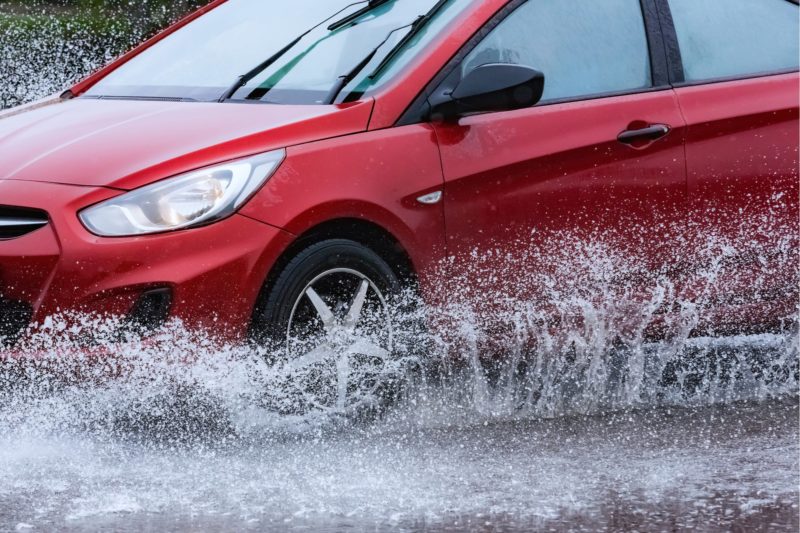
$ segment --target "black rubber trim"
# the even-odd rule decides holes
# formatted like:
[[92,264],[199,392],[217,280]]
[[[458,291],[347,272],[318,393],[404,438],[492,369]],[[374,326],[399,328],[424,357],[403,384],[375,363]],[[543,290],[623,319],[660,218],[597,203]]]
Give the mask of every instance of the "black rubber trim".
[[613,97],[640,94],[644,94],[672,89],[672,85],[667,84],[653,87],[646,87],[637,89],[599,93],[583,96],[555,99],[543,100],[534,107],[542,107],[552,105],[575,102],[583,102]]
[[656,0],[641,0],[641,4],[649,50],[652,76],[652,82],[654,87],[662,87],[670,84],[670,79],[669,64],[661,25]]
[[[494,29],[513,12],[529,0],[511,0],[496,13],[484,26],[479,29],[445,65],[412,102],[396,122],[395,127],[421,123],[427,121],[430,113],[430,101],[435,103],[447,96],[460,80],[460,73],[458,67],[469,53]],[[640,0],[641,4],[648,44],[653,86],[629,90],[581,96],[573,98],[547,100],[537,104],[537,107],[561,103],[592,100],[602,98],[659,91],[670,87],[671,77],[671,64],[669,60],[669,52],[666,48],[660,13],[655,4],[658,0]]]
[[165,324],[169,316],[173,298],[172,291],[170,288],[159,288],[146,291],[140,297],[127,317],[126,330],[141,334],[147,332],[152,331]]
[[8,347],[12,346],[18,341],[21,334],[30,323],[33,312],[32,306],[26,302],[5,299],[0,296],[0,347]]
[[684,72],[678,39],[668,0],[652,0],[656,7],[658,14],[663,42],[668,64],[669,80],[670,84],[674,85],[683,83],[685,80]]

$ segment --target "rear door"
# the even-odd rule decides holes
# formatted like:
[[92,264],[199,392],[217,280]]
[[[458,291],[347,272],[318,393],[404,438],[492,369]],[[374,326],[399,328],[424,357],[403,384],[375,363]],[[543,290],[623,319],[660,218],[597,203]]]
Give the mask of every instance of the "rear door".
[[672,70],[678,99],[687,124],[686,151],[690,197],[690,231],[696,268],[693,297],[711,309],[705,315],[707,328],[737,330],[750,325],[768,326],[797,312],[798,210],[798,100],[798,5],[787,0],[661,0],[662,23],[667,39],[673,39]]
[[455,258],[456,278],[482,290],[485,297],[499,291],[503,296],[530,297],[530,291],[548,284],[541,276],[552,272],[552,279],[580,285],[582,275],[610,276],[630,287],[630,279],[654,278],[668,271],[674,255],[671,250],[686,228],[687,195],[683,140],[684,126],[675,96],[667,81],[664,51],[649,2],[631,0],[530,0],[511,2],[470,45],[450,76],[462,76],[479,65],[498,62],[522,64],[542,71],[546,79],[544,99],[531,109],[468,116],[455,123],[435,123],[446,181],[444,194],[448,250]]

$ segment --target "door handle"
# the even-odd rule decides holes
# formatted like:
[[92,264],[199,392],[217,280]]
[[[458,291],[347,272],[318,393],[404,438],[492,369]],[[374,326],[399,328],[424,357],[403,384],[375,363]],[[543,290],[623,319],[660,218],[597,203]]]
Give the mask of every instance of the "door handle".
[[618,141],[624,144],[631,145],[638,143],[644,142],[648,144],[666,136],[671,130],[669,126],[664,124],[658,124],[639,129],[626,130],[619,134]]

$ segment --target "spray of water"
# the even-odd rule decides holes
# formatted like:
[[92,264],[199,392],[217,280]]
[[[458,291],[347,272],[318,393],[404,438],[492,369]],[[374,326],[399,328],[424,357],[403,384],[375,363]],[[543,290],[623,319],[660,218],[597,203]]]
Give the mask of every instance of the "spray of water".
[[[795,306],[772,321],[768,332],[721,335],[705,325],[707,313],[716,312],[717,300],[703,300],[701,296],[721,294],[741,265],[725,261],[737,249],[728,244],[704,247],[704,265],[678,284],[672,277],[656,274],[646,283],[618,283],[616,274],[636,267],[599,243],[569,242],[569,249],[547,273],[526,270],[527,258],[490,253],[472,259],[462,277],[454,276],[446,288],[450,300],[442,305],[425,305],[410,293],[395,301],[397,349],[393,358],[378,365],[349,365],[352,401],[345,405],[325,404],[314,399],[324,388],[318,370],[293,366],[282,354],[244,343],[232,343],[174,321],[145,336],[120,335],[119,319],[61,315],[31,328],[3,364],[0,430],[20,435],[80,432],[171,441],[204,438],[247,438],[267,432],[306,432],[352,423],[355,415],[394,404],[384,415],[424,421],[454,417],[474,420],[555,417],[661,406],[693,406],[796,396],[798,388],[798,320]],[[776,261],[772,244],[767,269],[794,268],[795,245],[783,247],[787,256]],[[499,289],[486,296],[486,288],[491,279],[511,280],[514,293]],[[714,289],[696,292],[697,280]],[[692,286],[691,300],[681,289]]]
[[133,2],[115,0],[95,3],[84,2],[81,10],[71,9],[38,0],[27,0],[23,2],[0,2],[0,58],[0,109],[8,108],[40,99],[63,91],[72,84],[94,72],[177,18],[205,2],[195,0],[167,2],[155,0],[141,0]]

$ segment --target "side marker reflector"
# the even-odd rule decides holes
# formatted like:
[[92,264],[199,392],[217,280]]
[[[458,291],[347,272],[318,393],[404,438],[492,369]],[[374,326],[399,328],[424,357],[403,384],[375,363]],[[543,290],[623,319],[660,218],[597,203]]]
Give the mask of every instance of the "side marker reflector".
[[426,205],[431,205],[436,204],[440,202],[443,196],[442,191],[437,191],[432,193],[418,197],[417,200],[419,202]]

